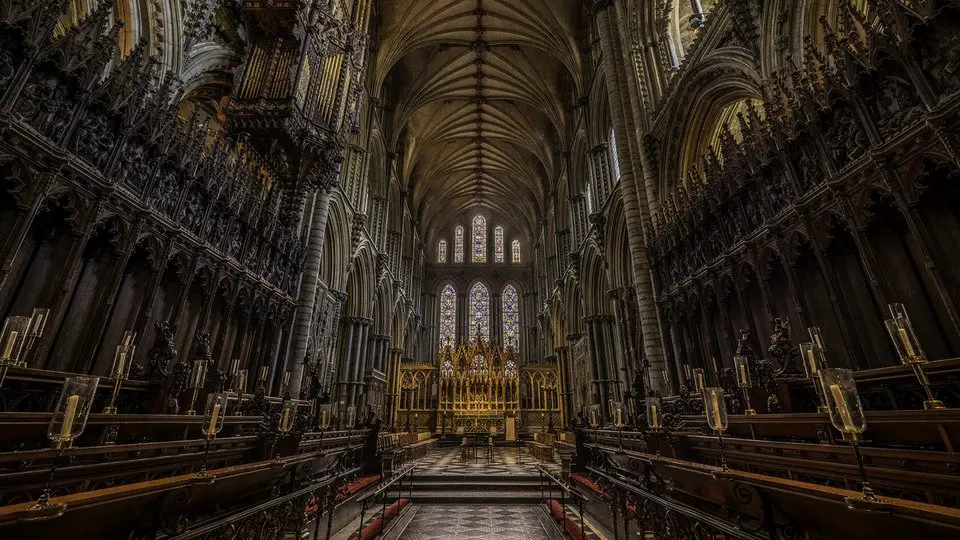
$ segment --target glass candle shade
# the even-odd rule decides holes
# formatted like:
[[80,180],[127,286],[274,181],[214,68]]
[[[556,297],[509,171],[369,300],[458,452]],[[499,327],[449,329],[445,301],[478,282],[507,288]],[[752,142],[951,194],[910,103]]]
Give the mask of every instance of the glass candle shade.
[[289,386],[291,378],[291,371],[286,371],[283,376],[281,386],[281,394],[285,394]]
[[239,369],[239,358],[233,358],[230,363],[229,374],[231,377],[235,377]]
[[684,380],[689,381],[691,380],[692,376],[692,372],[690,367],[689,364],[683,364]]
[[16,365],[20,360],[22,355],[25,351],[25,347],[30,329],[30,318],[21,316],[12,316],[6,318],[4,322],[2,333],[0,333],[0,365]]
[[705,379],[704,372],[703,368],[693,368],[693,374],[694,388],[696,392],[702,392],[705,387]]
[[590,405],[586,407],[587,419],[590,426],[597,428],[600,424],[600,409],[599,405]]
[[319,429],[324,430],[328,429],[330,426],[332,414],[332,404],[320,404],[318,408],[318,418],[317,425]]
[[136,332],[129,330],[125,331],[123,337],[121,341],[121,346],[125,351],[129,351],[133,347],[136,340],[137,334]]
[[191,384],[190,388],[195,389],[203,386],[205,379],[207,361],[202,359],[200,360],[195,360],[192,367],[190,379]]
[[901,317],[886,319],[885,324],[891,339],[895,346],[899,357],[904,364],[917,364],[925,362],[927,359],[917,337],[909,320]]
[[846,436],[857,437],[866,430],[866,421],[853,376],[852,370],[840,368],[825,368],[820,370],[819,375],[831,421],[835,428]]
[[246,392],[247,382],[247,369],[237,371],[236,375],[234,378],[233,391],[238,394],[242,395]]
[[826,366],[826,360],[822,349],[818,348],[811,342],[804,342],[799,345],[802,364],[807,377],[815,379],[819,377],[819,371]]
[[615,427],[619,429],[623,427],[624,423],[624,406],[622,402],[612,399],[607,402],[612,422]]
[[819,326],[808,327],[808,333],[812,342],[814,346],[822,350],[825,350],[825,342],[824,342],[821,330]]
[[50,309],[44,308],[33,308],[30,319],[30,328],[29,333],[31,337],[38,338],[42,336],[49,317]]
[[743,355],[734,355],[734,365],[736,373],[738,386],[741,388],[752,388],[752,380],[750,372],[749,360],[747,356]]
[[49,439],[58,447],[71,445],[74,439],[83,432],[96,392],[100,377],[74,376],[65,379],[49,424],[47,434]]
[[123,380],[127,380],[133,361],[132,353],[136,350],[134,346],[131,346],[130,349],[125,349],[122,344],[116,347],[114,359],[110,372],[111,379]]
[[297,407],[291,400],[284,400],[280,420],[278,426],[278,431],[282,433],[286,433],[290,432],[294,424]]
[[259,377],[258,381],[261,382],[266,380],[268,375],[269,370],[268,366],[262,366],[260,369],[259,373]]
[[206,438],[210,439],[215,438],[222,429],[227,411],[228,397],[227,393],[216,393],[208,395],[202,424],[203,434]]
[[650,396],[646,398],[646,412],[648,424],[653,431],[659,431],[661,427],[660,420],[660,416],[662,412],[662,402],[660,397]]
[[354,426],[356,419],[356,406],[348,406],[346,409],[346,424],[348,428],[352,428]]
[[714,432],[722,432],[726,430],[728,424],[727,409],[723,389],[718,387],[706,387],[703,392],[704,403],[708,425]]

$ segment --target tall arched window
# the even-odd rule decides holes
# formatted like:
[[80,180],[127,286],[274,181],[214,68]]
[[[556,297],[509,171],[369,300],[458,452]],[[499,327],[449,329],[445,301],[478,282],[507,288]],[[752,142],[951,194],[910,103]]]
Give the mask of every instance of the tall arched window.
[[472,236],[473,240],[473,262],[486,262],[486,227],[485,218],[479,214],[473,218],[473,231]]
[[468,330],[470,341],[474,340],[478,334],[482,334],[486,340],[489,336],[490,310],[489,312],[490,298],[489,291],[486,286],[478,282],[470,289],[469,300],[469,315],[468,322],[469,326]]
[[454,263],[460,263],[464,262],[464,229],[461,225],[457,225],[455,229],[454,240]]
[[504,289],[501,296],[502,304],[502,324],[503,346],[513,347],[514,351],[519,351],[519,296],[517,290],[511,285],[507,285]]
[[456,292],[452,285],[448,284],[442,291],[439,300],[439,346],[442,351],[446,345],[455,346],[456,342],[456,319],[457,305]]
[[513,263],[521,263],[520,245],[520,241],[518,239],[514,239],[511,244],[511,255],[512,259],[511,259]]
[[500,263],[504,262],[504,230],[500,225],[494,228],[494,261]]
[[446,240],[442,239],[438,242],[437,261],[439,263],[447,263],[447,244]]

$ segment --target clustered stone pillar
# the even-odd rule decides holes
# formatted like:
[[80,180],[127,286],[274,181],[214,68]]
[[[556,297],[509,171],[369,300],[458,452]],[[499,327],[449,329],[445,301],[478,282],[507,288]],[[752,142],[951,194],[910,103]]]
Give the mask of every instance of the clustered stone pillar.
[[313,210],[303,272],[301,278],[297,306],[294,318],[291,346],[287,358],[287,364],[291,372],[290,393],[294,396],[298,395],[302,380],[304,367],[303,360],[306,355],[311,332],[316,330],[311,328],[315,308],[320,267],[332,191],[336,186],[336,182],[316,190],[313,196]]
[[624,71],[623,58],[628,58],[615,36],[621,35],[616,4],[608,0],[594,2],[601,48],[604,54],[603,64],[612,122],[615,133],[621,173],[621,191],[627,228],[633,275],[632,279],[637,299],[644,353],[651,367],[650,378],[652,386],[669,393],[669,382],[663,379],[665,365],[659,328],[655,293],[645,235],[652,227],[651,214],[654,210],[655,190],[649,168],[641,165],[646,159],[635,135],[644,127],[632,123],[634,118],[642,117],[630,90],[635,88],[632,74]]
[[554,349],[557,361],[557,366],[559,377],[560,388],[558,389],[562,404],[562,408],[568,418],[564,418],[564,423],[575,414],[574,410],[575,408],[573,396],[572,380],[573,382],[570,354],[570,348],[567,346],[559,346]]
[[388,410],[385,416],[385,421],[391,426],[396,426],[397,417],[400,403],[400,390],[399,386],[400,378],[400,368],[404,350],[398,347],[393,347],[389,349],[389,359],[390,365],[388,379],[388,393],[387,398],[388,406]]
[[343,408],[350,406],[357,406],[362,393],[364,361],[368,347],[368,338],[372,320],[364,317],[345,317],[341,319],[342,329],[342,355],[340,361],[340,379],[337,393],[338,401]]
[[614,316],[605,314],[584,317],[591,349],[592,363],[592,376],[591,385],[594,389],[591,401],[600,405],[605,419],[607,417],[607,410],[609,399],[619,400],[621,395],[618,383],[619,381],[615,347]]

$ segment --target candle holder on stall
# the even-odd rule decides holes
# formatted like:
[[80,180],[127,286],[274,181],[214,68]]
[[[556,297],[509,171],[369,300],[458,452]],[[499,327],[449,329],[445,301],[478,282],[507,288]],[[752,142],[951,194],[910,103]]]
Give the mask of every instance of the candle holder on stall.
[[3,339],[0,343],[0,386],[3,383],[7,372],[9,368],[18,366],[25,350],[25,346],[28,341],[28,336],[30,329],[30,318],[21,316],[12,316],[5,319],[0,339]]
[[750,390],[753,386],[748,357],[745,355],[734,355],[734,365],[736,373],[738,387],[742,390],[745,405],[744,410],[744,415],[752,416],[758,413],[752,408],[750,400]]
[[684,381],[688,386],[688,388],[692,381],[692,371],[690,365],[685,363],[682,367],[684,376]]
[[618,431],[618,453],[623,453],[622,438],[622,428],[624,424],[623,420],[624,414],[624,406],[622,402],[611,399],[608,402],[609,411],[614,425]]
[[694,388],[697,393],[702,393],[705,387],[705,377],[703,368],[694,368],[693,371],[693,376]]
[[345,418],[348,429],[352,430],[355,424],[356,420],[356,406],[351,405],[351,406],[346,407],[346,413]]
[[317,428],[320,432],[319,447],[321,452],[322,450],[323,440],[325,431],[330,428],[332,413],[332,405],[328,403],[323,404],[319,404],[317,414]]
[[267,393],[266,382],[269,372],[269,366],[261,366],[258,376],[257,385],[258,383],[258,388],[263,389],[265,396]]
[[[661,429],[661,423],[660,416],[663,410],[661,397],[653,395],[648,395],[646,399],[646,410],[647,422],[652,434],[660,433]],[[660,445],[659,440],[651,437],[651,441],[656,441],[656,455],[660,457]]]
[[823,338],[822,332],[819,326],[815,326],[807,328],[810,339],[814,346],[822,351],[826,351],[825,342]]
[[221,392],[220,393],[210,394],[207,398],[202,425],[201,424],[205,440],[203,461],[200,470],[197,475],[199,477],[207,477],[207,465],[210,443],[219,433],[222,430],[229,402],[229,397],[227,393]]
[[131,367],[133,363],[136,346],[133,344],[136,338],[136,333],[132,331],[126,331],[121,344],[116,347],[114,360],[111,368],[110,375],[114,382],[109,405],[103,409],[103,413],[108,414],[117,414],[117,409],[115,406],[116,399],[123,381],[128,379]]
[[225,387],[233,390],[236,384],[236,379],[239,369],[239,358],[233,358],[230,363],[228,374],[228,385]]
[[284,399],[280,418],[277,425],[277,435],[271,438],[271,454],[274,454],[274,458],[276,462],[280,462],[279,456],[275,452],[276,444],[278,441],[279,437],[290,432],[295,421],[297,406],[291,399]]
[[805,373],[808,378],[812,380],[818,401],[818,413],[827,414],[829,411],[825,403],[825,395],[824,390],[821,384],[819,374],[820,370],[826,367],[826,361],[822,349],[818,348],[811,342],[805,342],[800,344],[800,354]]
[[292,373],[291,371],[285,371],[281,381],[280,394],[279,392],[280,397],[285,397],[289,390]]
[[237,401],[236,412],[240,415],[243,401],[243,397],[247,389],[248,371],[244,369],[238,371],[232,385],[232,391],[237,394]]
[[725,457],[725,447],[723,441],[723,432],[727,429],[728,423],[728,416],[725,398],[722,388],[716,387],[706,387],[703,392],[703,396],[708,426],[717,434],[720,446],[721,460],[721,470],[726,473],[729,469]]
[[600,406],[596,404],[586,406],[586,410],[588,422],[594,431],[594,441],[596,445],[599,445],[598,432],[598,428],[601,422],[600,413]]
[[39,512],[44,514],[57,515],[61,514],[66,505],[50,503],[51,489],[59,460],[65,450],[72,446],[74,440],[83,433],[99,382],[99,377],[73,376],[65,379],[48,427],[47,433],[55,452],[46,484],[36,504],[30,508],[30,512]]
[[853,446],[862,485],[862,497],[855,499],[848,499],[848,505],[852,505],[858,501],[865,501],[873,503],[881,500],[876,494],[866,475],[861,454],[858,445],[863,441],[862,435],[866,428],[866,421],[854,379],[852,370],[840,368],[824,368],[819,371],[821,383],[826,392],[825,396],[829,412],[831,424],[842,434],[844,440]]
[[36,344],[42,336],[44,330],[49,318],[50,309],[44,308],[33,308],[30,318],[29,330],[27,334],[28,338],[18,364],[21,367],[26,367],[28,360],[33,353]]
[[927,359],[903,304],[896,303],[888,306],[891,315],[890,319],[885,320],[885,324],[892,341],[902,362],[911,367],[918,381],[925,391],[927,398],[924,402],[924,408],[929,410],[946,408],[943,403],[935,398],[930,388],[924,368]]
[[190,380],[192,391],[192,395],[189,408],[186,413],[188,415],[193,415],[197,413],[194,408],[199,391],[205,381],[207,362],[206,360],[199,359],[194,361],[191,372]]

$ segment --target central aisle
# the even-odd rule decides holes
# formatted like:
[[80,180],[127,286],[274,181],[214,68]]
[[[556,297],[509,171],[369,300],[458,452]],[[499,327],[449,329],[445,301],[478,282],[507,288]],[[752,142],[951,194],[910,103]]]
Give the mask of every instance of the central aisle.
[[471,504],[469,505],[426,505],[420,507],[399,538],[403,540],[499,539],[520,540],[545,540],[549,538],[541,522],[544,510],[534,505],[487,505]]

